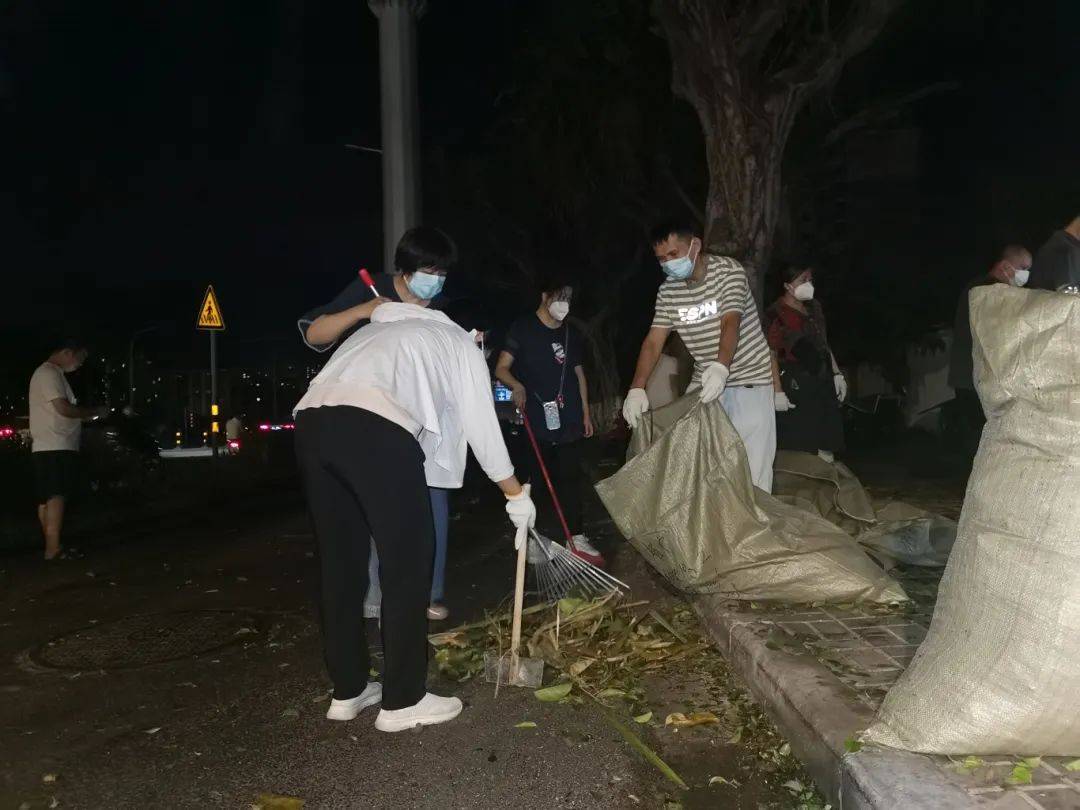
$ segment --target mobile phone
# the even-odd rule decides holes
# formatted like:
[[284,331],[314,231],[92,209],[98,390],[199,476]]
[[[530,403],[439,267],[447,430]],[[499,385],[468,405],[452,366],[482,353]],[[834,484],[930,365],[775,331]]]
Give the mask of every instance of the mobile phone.
[[494,381],[493,384],[494,402],[509,402],[513,401],[513,397],[511,389],[499,381]]

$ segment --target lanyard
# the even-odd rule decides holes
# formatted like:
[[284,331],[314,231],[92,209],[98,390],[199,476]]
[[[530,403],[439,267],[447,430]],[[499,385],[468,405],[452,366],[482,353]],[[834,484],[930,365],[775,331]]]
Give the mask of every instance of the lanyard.
[[[563,395],[566,368],[569,364],[569,324],[565,324],[564,348],[564,359],[562,366],[558,391],[555,400],[562,409],[564,400]],[[545,401],[533,390],[534,396],[542,406]]]

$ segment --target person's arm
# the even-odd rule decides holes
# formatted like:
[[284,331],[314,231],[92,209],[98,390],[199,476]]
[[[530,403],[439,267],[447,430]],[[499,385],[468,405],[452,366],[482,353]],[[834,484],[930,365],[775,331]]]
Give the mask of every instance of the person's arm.
[[512,374],[511,367],[514,362],[514,355],[504,349],[500,354],[495,369],[495,375],[497,379],[511,389],[514,403],[519,409],[524,408],[526,403],[526,391],[523,384]]
[[67,418],[88,421],[97,418],[102,418],[108,414],[109,410],[107,406],[89,407],[80,406],[72,404],[66,397],[59,397],[50,401],[56,411],[61,415]]
[[643,342],[639,354],[632,383],[630,387],[644,389],[646,384],[654,369],[662,352],[663,347],[671,331],[670,327],[660,326],[654,324],[650,329]]
[[466,441],[478,462],[490,479],[509,495],[515,492],[514,468],[509,457],[495,410],[491,393],[489,372],[480,350],[473,349],[466,353],[462,362],[457,365],[459,372],[452,381],[456,394],[454,406],[460,416]]
[[495,483],[508,499],[515,498],[521,495],[524,489],[516,477],[513,475],[505,479]]
[[774,391],[778,392],[782,391],[782,386],[778,356],[777,352],[774,350],[770,350],[771,366]]
[[718,361],[730,370],[731,363],[738,345],[740,323],[742,315],[737,311],[731,311],[724,314],[721,318],[719,348],[717,357]]
[[318,352],[328,351],[347,332],[362,321],[369,320],[372,313],[378,304],[373,303],[375,297],[371,290],[358,279],[353,279],[332,301],[309,311],[298,319],[297,324],[305,345]]
[[370,319],[375,309],[383,303],[387,303],[390,299],[382,298],[374,298],[369,301],[349,308],[341,312],[319,315],[308,325],[305,334],[306,342],[314,348],[329,346],[337,342],[342,334],[361,321]]
[[578,382],[583,411],[584,437],[588,438],[592,437],[594,433],[594,428],[591,419],[587,382],[584,370],[582,366],[578,365],[574,369]]
[[720,335],[717,361],[729,369],[738,346],[740,325],[744,306],[750,295],[748,279],[741,265],[734,263],[735,267],[727,267],[722,278],[719,299],[720,327]]

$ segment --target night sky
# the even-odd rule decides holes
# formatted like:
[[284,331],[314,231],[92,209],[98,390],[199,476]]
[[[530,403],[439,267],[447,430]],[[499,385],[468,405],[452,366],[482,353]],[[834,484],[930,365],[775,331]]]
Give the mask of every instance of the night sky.
[[[6,188],[2,208],[7,330],[33,334],[75,322],[107,343],[149,323],[160,324],[157,347],[178,356],[197,343],[189,328],[205,283],[216,284],[228,323],[234,359],[273,343],[293,343],[295,315],[334,294],[363,265],[381,264],[379,157],[345,149],[346,144],[379,145],[377,21],[363,1],[130,4],[40,0],[5,4],[0,16],[0,113],[3,117]],[[1020,239],[1033,249],[1077,209],[1080,162],[1075,148],[1080,88],[1075,46],[1080,4],[1063,0],[1019,4],[989,0],[912,0],[871,50],[850,65],[832,97],[817,104],[816,115],[944,80],[957,86],[920,102],[904,115],[922,131],[920,187],[926,243],[912,246],[929,280],[925,302],[950,312],[961,283],[982,270],[1002,241]],[[420,95],[424,164],[482,160],[493,148],[497,122],[521,77],[513,68],[524,49],[541,47],[552,27],[576,25],[566,3],[431,0],[420,30]],[[458,189],[432,189],[425,175],[426,220],[436,225]],[[585,128],[606,124],[583,109],[569,111]],[[656,37],[649,60],[666,53],[667,43]],[[699,167],[699,153],[674,156]],[[505,188],[506,195],[528,195],[529,189]],[[668,116],[680,101],[656,111]]]

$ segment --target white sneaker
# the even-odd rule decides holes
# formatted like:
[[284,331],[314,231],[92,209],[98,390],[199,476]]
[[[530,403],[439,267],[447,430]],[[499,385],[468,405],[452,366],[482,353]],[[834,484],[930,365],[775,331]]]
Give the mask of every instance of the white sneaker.
[[332,699],[331,703],[326,715],[327,719],[339,721],[348,721],[354,719],[363,709],[381,702],[382,698],[382,685],[378,682],[369,682],[361,694],[353,698],[345,700]]
[[835,459],[834,455],[832,451],[823,450],[819,450],[818,453],[819,458],[820,458],[827,463],[832,464]]
[[396,732],[422,726],[444,723],[455,718],[462,712],[463,704],[457,697],[442,697],[428,693],[416,704],[406,708],[394,710],[381,709],[375,723],[376,729],[386,732]]
[[605,560],[599,551],[595,548],[584,534],[572,535],[569,546],[569,550],[578,557],[594,565],[603,567],[605,564]]

